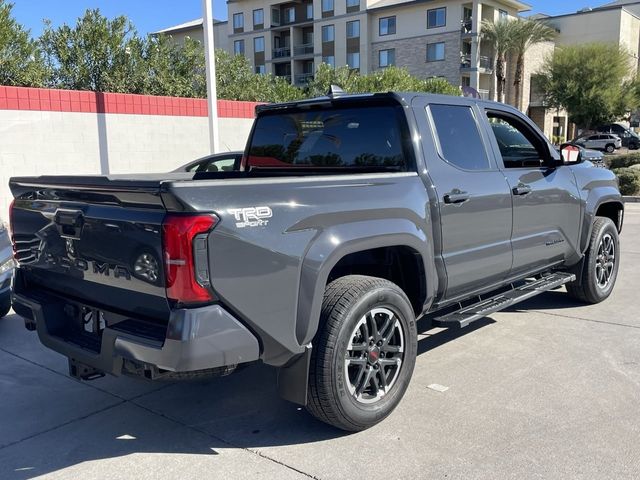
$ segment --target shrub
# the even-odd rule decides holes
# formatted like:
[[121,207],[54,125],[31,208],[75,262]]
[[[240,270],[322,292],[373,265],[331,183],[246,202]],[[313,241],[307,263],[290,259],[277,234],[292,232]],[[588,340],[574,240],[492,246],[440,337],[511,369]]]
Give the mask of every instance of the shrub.
[[635,153],[631,153],[620,155],[607,157],[607,161],[609,168],[614,169],[619,169],[629,167],[636,164],[640,164],[640,151]]
[[640,191],[640,170],[633,168],[621,168],[613,170],[618,179],[620,192],[624,195],[630,196],[638,194]]

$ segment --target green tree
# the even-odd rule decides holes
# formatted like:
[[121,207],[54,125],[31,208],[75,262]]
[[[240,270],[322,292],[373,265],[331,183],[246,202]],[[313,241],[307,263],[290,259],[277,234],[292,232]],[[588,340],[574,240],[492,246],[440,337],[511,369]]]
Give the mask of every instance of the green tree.
[[167,36],[161,35],[159,36],[148,36],[143,43],[141,56],[143,61],[135,63],[139,66],[143,93],[153,95],[162,95],[182,97],[197,97],[201,98],[206,96],[205,58],[203,46],[200,42],[187,38],[182,45],[178,45]]
[[526,19],[515,21],[512,22],[513,33],[512,38],[511,47],[516,57],[516,63],[514,76],[515,98],[515,107],[522,110],[522,83],[524,71],[525,55],[528,50],[534,45],[553,40],[556,35],[556,31],[548,26],[538,21]]
[[49,21],[45,21],[45,28],[40,40],[41,45],[52,73],[52,79],[55,84],[62,88],[111,92],[128,92],[137,93],[142,91],[141,76],[143,69],[138,63],[142,62],[143,42],[139,39],[131,22],[123,15],[110,20],[103,16],[98,9],[86,11],[83,17],[79,18],[75,26],[71,27],[66,24],[54,29]]
[[546,61],[542,86],[543,91],[549,104],[554,107],[564,108],[568,111],[570,120],[582,128],[590,128],[599,124],[611,122],[621,118],[638,106],[637,84],[634,70],[630,63],[628,54],[616,44],[593,43],[585,45],[567,46],[556,49],[554,55]]
[[515,21],[506,19],[502,19],[497,22],[483,20],[481,30],[481,39],[493,43],[495,62],[494,75],[496,79],[497,91],[497,101],[504,102],[504,98],[506,83],[506,60],[507,56],[513,49],[516,30]]
[[346,66],[334,68],[326,64],[321,64],[317,69],[314,79],[309,82],[306,92],[308,97],[324,96],[332,85],[340,86],[346,93],[370,93],[396,91],[438,93],[459,96],[461,91],[443,78],[434,78],[422,79],[410,75],[405,68],[389,67],[379,70],[367,75],[362,75]]
[[0,0],[0,85],[27,86],[41,87],[45,84],[47,76],[47,70],[41,54],[35,41],[30,37],[30,33],[12,17],[13,4]]
[[291,85],[285,78],[253,73],[251,66],[247,58],[241,55],[232,55],[222,49],[215,52],[217,87],[217,94],[219,98],[225,99],[247,101],[274,102],[285,102],[303,98],[303,90]]

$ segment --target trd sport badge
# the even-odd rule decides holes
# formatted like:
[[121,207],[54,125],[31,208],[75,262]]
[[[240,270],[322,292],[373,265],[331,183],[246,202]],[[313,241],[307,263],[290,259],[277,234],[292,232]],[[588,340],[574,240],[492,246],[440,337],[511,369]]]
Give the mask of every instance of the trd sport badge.
[[236,227],[239,228],[265,226],[268,224],[268,219],[272,217],[272,211],[270,207],[266,206],[260,206],[256,207],[249,207],[234,209],[228,209],[228,213],[234,216],[236,221]]

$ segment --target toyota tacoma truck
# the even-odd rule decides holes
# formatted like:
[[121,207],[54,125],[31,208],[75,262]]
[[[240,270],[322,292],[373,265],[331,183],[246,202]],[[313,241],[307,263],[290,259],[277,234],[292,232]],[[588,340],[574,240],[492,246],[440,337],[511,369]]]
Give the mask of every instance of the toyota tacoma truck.
[[80,379],[126,374],[155,379],[193,378],[227,374],[240,366],[259,361],[278,369],[278,389],[283,398],[306,406],[315,417],[341,429],[358,432],[388,417],[407,389],[417,355],[417,318],[433,326],[459,328],[535,295],[566,285],[568,294],[585,303],[599,303],[612,294],[620,262],[619,234],[623,223],[623,204],[614,175],[580,158],[580,149],[568,144],[558,153],[530,119],[507,105],[474,99],[411,93],[346,95],[334,88],[326,97],[290,103],[260,106],[238,171],[111,176],[49,176],[12,178],[11,226],[17,266],[14,280],[13,307],[46,346],[68,357],[70,375]]

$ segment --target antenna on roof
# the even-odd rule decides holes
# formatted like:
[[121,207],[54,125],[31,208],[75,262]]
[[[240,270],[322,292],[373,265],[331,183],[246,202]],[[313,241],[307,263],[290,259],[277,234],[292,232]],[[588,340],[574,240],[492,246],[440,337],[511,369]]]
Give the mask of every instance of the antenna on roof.
[[327,94],[328,98],[335,98],[345,94],[344,90],[338,86],[336,85],[331,85]]

